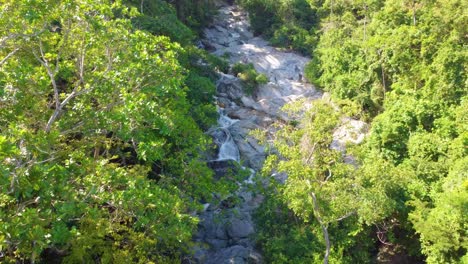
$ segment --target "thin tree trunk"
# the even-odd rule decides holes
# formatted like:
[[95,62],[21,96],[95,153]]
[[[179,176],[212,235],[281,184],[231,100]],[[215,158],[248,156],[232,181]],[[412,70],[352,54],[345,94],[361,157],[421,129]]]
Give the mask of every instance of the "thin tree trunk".
[[384,100],[385,98],[386,92],[387,88],[386,90],[385,74],[383,62],[382,52],[384,51],[380,50],[379,49],[378,54],[380,58],[381,70],[382,79],[383,91],[384,92],[383,94]]
[[324,264],[328,264],[328,261],[330,253],[330,242],[329,238],[328,231],[327,227],[325,225],[321,224],[321,226],[325,242],[326,242],[326,249],[324,259]]
[[56,108],[54,111],[53,115],[50,117],[46,125],[45,132],[48,133],[50,132],[51,128],[52,125],[59,116],[61,112],[61,108]]
[[314,208],[314,215],[317,220],[319,223],[322,229],[323,234],[326,245],[326,249],[323,263],[326,264],[328,264],[329,260],[330,250],[330,243],[328,231],[328,227],[323,221],[320,215],[316,197],[315,193],[311,192],[310,194],[313,200]]
[[386,91],[386,87],[385,76],[383,64],[381,64],[381,71],[382,77],[382,81],[384,92],[384,99],[385,97]]

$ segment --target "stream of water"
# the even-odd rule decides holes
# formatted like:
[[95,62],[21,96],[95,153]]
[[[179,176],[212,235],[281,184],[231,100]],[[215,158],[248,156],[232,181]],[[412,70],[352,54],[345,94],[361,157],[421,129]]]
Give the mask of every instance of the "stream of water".
[[[271,125],[280,120],[288,122],[289,118],[281,109],[286,104],[297,100],[301,100],[305,110],[314,99],[322,98],[322,93],[316,90],[313,85],[303,81],[304,69],[310,59],[293,52],[277,49],[260,37],[255,37],[250,29],[246,13],[236,5],[231,5],[227,2],[219,5],[219,11],[212,24],[204,30],[204,39],[200,40],[200,46],[221,57],[227,56],[231,66],[237,63],[252,63],[256,70],[268,77],[269,82],[256,88],[254,94],[245,95],[242,81],[232,75],[220,73],[220,78],[217,83],[217,100],[219,116],[218,125],[208,132],[213,138],[218,148],[217,156],[207,163],[214,170],[217,178],[230,177],[233,171],[239,173],[239,167],[250,172],[250,176],[237,183],[240,187],[236,193],[232,193],[217,204],[205,204],[205,210],[201,212],[198,233],[193,237],[199,246],[195,248],[192,259],[195,263],[206,264],[255,264],[262,263],[262,257],[255,245],[255,224],[252,216],[263,200],[263,196],[253,191],[252,186],[255,170],[260,170],[266,157],[266,148],[258,144],[257,140],[250,135],[250,131],[256,129],[263,130],[270,136],[278,129]],[[347,118],[341,127],[336,129],[332,146],[337,149],[344,149],[346,142],[358,143],[364,136],[361,130],[365,127],[365,123]],[[287,176],[280,173],[271,176],[280,182],[284,182]]]
[[230,118],[220,108],[218,122],[219,128],[224,134],[224,138],[218,138],[215,140],[222,140],[221,144],[219,148],[218,160],[233,160],[239,163],[240,159],[240,155],[238,147],[234,141],[229,129],[234,123],[238,121]]
[[258,87],[254,95],[245,95],[242,82],[237,77],[227,74],[220,74],[220,79],[217,84],[217,99],[219,116],[217,127],[208,130],[218,148],[217,156],[208,162],[218,178],[227,177],[232,171],[239,173],[239,168],[250,171],[250,176],[238,182],[239,190],[217,204],[205,204],[205,210],[199,214],[200,221],[198,231],[193,239],[199,246],[194,249],[193,259],[195,263],[212,264],[235,264],[262,263],[262,257],[255,245],[255,226],[252,215],[263,201],[263,196],[252,191],[252,187],[255,170],[260,170],[266,157],[265,150],[249,133],[253,129],[273,131],[270,127],[276,120],[286,118],[280,110],[283,105],[292,101],[317,95],[313,86],[300,80],[304,67],[309,59],[294,53],[281,51],[268,45],[266,41],[259,37],[254,37],[251,32],[246,13],[237,6],[225,3],[220,6],[219,13],[214,19],[213,24],[204,31],[205,39],[201,40],[200,47],[204,47],[215,55],[222,56],[229,53],[229,62],[231,66],[237,62],[252,63],[257,71],[266,75],[270,81],[265,85]]

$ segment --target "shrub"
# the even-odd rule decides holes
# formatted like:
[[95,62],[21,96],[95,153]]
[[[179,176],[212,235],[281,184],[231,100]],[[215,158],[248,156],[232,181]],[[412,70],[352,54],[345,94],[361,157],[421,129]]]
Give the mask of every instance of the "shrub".
[[237,63],[233,65],[232,69],[232,73],[238,77],[243,81],[243,85],[244,91],[246,94],[251,95],[253,94],[258,85],[265,84],[268,82],[268,78],[265,74],[261,74],[256,71],[252,63],[246,64],[241,63]]

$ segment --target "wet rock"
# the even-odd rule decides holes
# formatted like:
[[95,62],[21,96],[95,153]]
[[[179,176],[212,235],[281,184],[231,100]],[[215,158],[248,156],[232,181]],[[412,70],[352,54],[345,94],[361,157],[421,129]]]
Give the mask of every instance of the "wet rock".
[[280,183],[283,184],[285,183],[287,178],[287,174],[283,173],[273,173],[271,176]]
[[230,107],[231,105],[231,101],[229,101],[229,99],[225,98],[228,96],[225,94],[222,95],[224,96],[220,96],[217,98],[217,102],[218,106],[219,106],[223,108]]
[[228,238],[224,225],[225,224],[221,221],[217,221],[214,214],[206,213],[204,215],[200,216],[199,228],[201,231],[196,235],[200,238],[205,240],[210,239],[218,239],[227,240]]
[[248,27],[238,27],[238,30],[237,30],[240,35],[241,39],[245,41],[250,39],[254,37],[252,33],[246,28]]
[[232,75],[226,74],[222,74],[221,72],[221,77],[218,81],[217,86],[217,92],[220,94],[225,94],[227,99],[234,100],[238,100],[244,95],[243,92],[242,84],[241,80]]
[[249,119],[251,118],[253,114],[251,110],[251,109],[242,108],[239,108],[235,109],[228,109],[231,110],[227,112],[227,114],[230,118],[235,119],[242,120]]
[[229,228],[227,230],[228,235],[232,238],[235,239],[241,238],[245,238],[254,233],[254,229],[252,221],[248,219],[243,219],[233,218],[231,220]]
[[[201,248],[203,247],[198,246],[197,247],[193,249],[193,252],[192,257],[196,264],[197,263],[206,263],[207,259],[207,253],[206,249]],[[191,263],[190,261],[189,263]]]
[[218,179],[231,175],[235,175],[239,173],[241,169],[241,168],[237,163],[236,161],[232,160],[212,160],[207,163],[208,167],[212,169],[215,173],[215,178]]
[[[219,148],[223,142],[227,139],[227,135],[224,129],[214,129],[208,132],[208,134],[213,137],[213,142],[217,147],[218,152],[219,150]],[[210,160],[213,160],[217,158],[214,158]]]
[[247,120],[253,124],[257,126],[257,128],[262,129],[266,128],[275,122],[275,119],[270,115],[262,111],[259,111],[242,107],[230,107],[229,109],[228,107],[227,115],[231,118],[241,120]]
[[239,245],[236,245],[231,247],[221,250],[214,255],[213,255],[211,259],[207,260],[206,264],[245,264],[249,258],[250,252],[250,250],[244,247]]
[[209,51],[213,51],[217,49],[209,42],[205,40],[201,40],[201,42],[204,48],[205,49]]
[[254,119],[250,118],[250,120],[241,120],[232,125],[232,126],[229,130],[239,150],[240,156],[245,165],[255,170],[260,170],[262,166],[265,159],[265,150],[264,146],[259,145],[256,139],[249,135],[250,131],[261,128],[257,124],[253,123]]
[[218,25],[215,25],[214,28],[218,31],[226,35],[227,34],[229,34],[227,30],[224,28]]
[[206,242],[210,245],[213,250],[218,250],[224,248],[226,248],[228,245],[228,240],[216,239],[207,239]]
[[262,107],[261,105],[256,102],[251,98],[250,97],[242,96],[240,99],[242,103],[245,107],[247,107],[251,108],[255,110],[264,112],[265,111]]

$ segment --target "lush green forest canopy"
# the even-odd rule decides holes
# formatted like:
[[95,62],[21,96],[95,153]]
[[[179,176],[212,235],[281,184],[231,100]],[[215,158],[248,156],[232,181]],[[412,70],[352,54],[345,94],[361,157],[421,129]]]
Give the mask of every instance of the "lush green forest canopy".
[[[179,1],[175,6],[163,1],[16,1],[2,1],[0,8],[0,263],[63,261],[67,263],[140,263],[177,261],[185,254],[198,221],[190,212],[198,208],[200,199],[211,199],[211,191],[226,192],[234,186],[212,180],[212,174],[200,156],[209,139],[202,132],[216,121],[216,110],[213,103],[215,68],[221,69],[226,66],[221,61],[194,47],[192,43],[213,7],[209,1]],[[179,21],[176,9],[184,19]]]
[[[202,156],[212,141],[204,132],[215,123],[217,115],[214,103],[216,72],[229,70],[226,62],[195,47],[194,43],[215,12],[213,0],[101,0],[2,0],[0,7],[0,263],[179,263],[189,254],[198,220],[192,212],[200,209],[200,201],[209,201],[215,191],[222,196],[237,188],[237,184],[222,179],[215,181]],[[257,241],[267,263],[319,263],[326,259],[331,263],[420,263],[468,263],[468,115],[467,46],[468,2],[461,0],[404,1],[400,0],[238,0],[239,4],[249,12],[252,30],[280,48],[291,49],[312,57],[305,74],[309,81],[330,94],[333,101],[319,100],[295,122],[281,125],[262,173],[283,172],[289,175],[287,183],[259,186],[267,197],[257,213]],[[346,149],[355,161],[352,165],[346,162],[341,152],[329,148],[334,130],[344,115],[367,121],[371,129],[364,143]],[[249,65],[239,64],[232,69],[244,82],[249,93],[267,80]],[[299,102],[284,109],[294,117],[304,109]]]
[[[274,154],[265,168],[286,172],[291,177],[287,184],[273,187],[278,190],[259,214],[260,240],[267,259],[273,263],[305,263],[322,259],[324,254],[315,250],[319,246],[326,247],[320,226],[328,228],[331,244],[330,262],[339,263],[362,263],[375,261],[389,253],[393,253],[396,263],[423,261],[430,263],[468,263],[467,249],[468,175],[467,63],[467,2],[458,0],[413,1],[391,0],[383,1],[241,0],[241,4],[249,11],[253,30],[270,39],[273,44],[309,55],[312,59],[306,70],[306,77],[320,88],[330,93],[335,103],[348,115],[368,121],[371,128],[365,144],[347,149],[356,159],[357,170],[343,167],[340,155],[331,156],[327,148],[330,138],[314,133],[318,130],[327,134],[335,119],[322,116],[324,105],[316,106],[316,110],[308,113],[299,126],[284,127],[275,142],[283,161],[277,162]],[[320,145],[313,145],[315,161],[306,163],[308,151],[304,151],[304,139]],[[353,212],[348,218],[336,221],[347,212]],[[406,255],[407,259],[397,259],[398,255]],[[297,246],[289,248],[292,239]],[[318,208],[311,202],[318,199]],[[271,217],[282,221],[268,221]],[[278,206],[285,210],[278,213]]]

